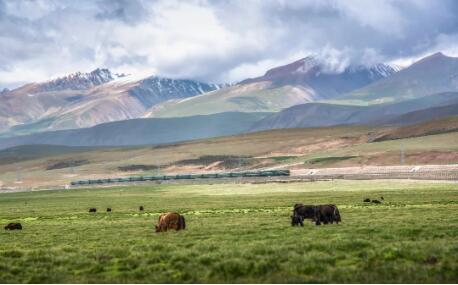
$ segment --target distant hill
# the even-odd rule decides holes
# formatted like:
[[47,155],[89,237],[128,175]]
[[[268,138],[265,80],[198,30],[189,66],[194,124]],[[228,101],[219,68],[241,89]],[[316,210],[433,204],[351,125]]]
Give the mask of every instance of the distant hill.
[[161,118],[135,119],[109,123],[101,124],[94,127],[41,133],[23,136],[4,138],[0,138],[0,150],[14,146],[36,144],[75,146],[115,146],[138,145],[151,145],[206,138],[236,134],[246,131],[248,127],[268,114],[266,113],[221,113],[213,115],[178,118]]
[[458,104],[449,105],[429,108],[415,111],[407,113],[391,119],[380,120],[380,122],[385,124],[400,125],[407,125],[419,123],[427,121],[434,120],[450,116],[458,115]]
[[396,127],[340,126],[317,128],[280,129],[207,139],[197,140],[153,146],[105,147],[84,149],[77,147],[69,147],[42,145],[29,145],[0,150],[0,179],[5,187],[18,187],[16,176],[19,170],[23,173],[21,187],[33,187],[51,185],[64,185],[73,180],[143,175],[156,175],[159,170],[161,174],[194,173],[239,170],[241,157],[243,170],[269,168],[304,169],[315,168],[331,167],[400,165],[400,150],[404,149],[405,165],[440,164],[456,163],[458,159],[457,145],[458,137],[458,116],[413,125]]
[[[455,111],[455,116],[448,116],[448,117],[435,120],[430,120],[425,122],[414,124],[407,126],[403,126],[389,130],[384,130],[377,133],[371,140],[371,142],[376,142],[416,137],[454,132],[458,132],[458,115]],[[438,108],[444,108],[443,106]],[[458,144],[454,146],[456,147],[458,146]],[[454,106],[455,108],[458,106]]]
[[458,91],[458,58],[447,56],[441,53],[437,53],[420,60],[408,67],[390,76],[344,95],[339,99],[348,103],[363,104],[375,104],[393,102],[397,102],[417,98],[436,93]]
[[328,70],[323,62],[313,57],[307,57],[289,64],[268,70],[264,76],[245,80],[236,85],[213,92],[187,99],[167,102],[152,110],[151,117],[177,117],[233,111],[248,112],[277,112],[292,106],[309,102],[338,97],[342,94],[357,89],[395,73],[398,70],[388,65],[380,64],[368,67],[362,66],[351,66],[341,71]]
[[273,114],[256,123],[250,130],[255,131],[282,128],[292,128],[315,127],[349,124],[374,125],[395,125],[413,123],[444,117],[451,115],[458,114],[458,92],[451,92],[447,93],[441,93],[396,103],[367,106],[361,106],[343,105],[319,103],[311,103],[294,106]]
[[74,147],[54,145],[33,144],[34,142],[29,145],[22,145],[0,150],[0,165],[15,163],[22,161],[65,154],[70,154],[74,153],[85,152],[95,149],[90,147]]

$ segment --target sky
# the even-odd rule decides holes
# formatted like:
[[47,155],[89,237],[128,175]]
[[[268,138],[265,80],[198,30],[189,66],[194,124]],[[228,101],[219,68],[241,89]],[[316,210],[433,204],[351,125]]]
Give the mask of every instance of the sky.
[[205,1],[145,0],[0,0],[0,88],[13,88],[28,82],[39,82],[78,71],[87,72],[99,67],[108,68],[115,72],[145,76],[157,75],[175,78],[186,78],[215,83],[234,82],[264,74],[267,69],[293,61],[312,54],[325,61],[330,70],[338,71],[351,64],[369,65],[382,62],[405,66],[426,55],[439,51],[451,56],[458,56],[458,1],[452,0],[341,0],[276,0]]

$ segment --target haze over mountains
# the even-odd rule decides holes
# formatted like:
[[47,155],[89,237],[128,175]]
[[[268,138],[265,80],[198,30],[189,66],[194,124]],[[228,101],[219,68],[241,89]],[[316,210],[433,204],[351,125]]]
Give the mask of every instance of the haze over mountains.
[[4,138],[0,140],[0,148],[24,144],[38,143],[87,146],[102,145],[154,144],[280,128],[314,127],[346,124],[367,125],[395,125],[419,122],[458,114],[458,59],[435,53],[403,69],[380,63],[369,66],[349,66],[341,70],[333,70],[323,61],[311,56],[286,65],[270,69],[262,76],[244,80],[234,85],[218,85],[183,79],[172,79],[154,76],[141,79],[122,74],[114,74],[107,69],[97,69],[89,73],[77,73],[40,83],[31,83],[14,90],[5,90],[0,93],[0,131]]

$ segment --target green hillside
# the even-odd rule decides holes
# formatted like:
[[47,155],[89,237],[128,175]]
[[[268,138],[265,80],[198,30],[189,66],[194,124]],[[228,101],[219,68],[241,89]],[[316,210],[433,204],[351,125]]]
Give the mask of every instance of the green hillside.
[[155,107],[152,117],[181,117],[199,115],[205,115],[226,112],[277,112],[285,108],[295,105],[311,101],[311,97],[302,88],[289,86],[271,88],[262,83],[254,83],[246,85],[237,85],[184,100],[165,103],[160,107]]

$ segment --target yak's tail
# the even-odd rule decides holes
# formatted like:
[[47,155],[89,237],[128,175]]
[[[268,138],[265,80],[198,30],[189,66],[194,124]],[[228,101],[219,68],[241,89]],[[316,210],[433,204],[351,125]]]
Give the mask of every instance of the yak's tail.
[[184,216],[180,215],[179,217],[178,224],[180,229],[185,229],[186,227],[185,219]]

